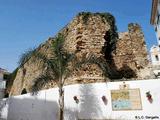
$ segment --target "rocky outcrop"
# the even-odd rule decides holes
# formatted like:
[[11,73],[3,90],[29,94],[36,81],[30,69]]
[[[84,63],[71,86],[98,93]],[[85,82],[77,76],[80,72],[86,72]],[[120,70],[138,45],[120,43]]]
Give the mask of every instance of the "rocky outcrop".
[[[145,68],[148,64],[146,47],[143,34],[139,25],[135,24],[130,24],[127,32],[119,33],[119,40],[116,40],[116,30],[114,24],[115,22],[114,17],[109,14],[91,13],[81,13],[75,17],[71,22],[60,31],[65,37],[64,49],[68,52],[72,53],[76,53],[77,58],[80,59],[86,58],[91,55],[95,55],[98,58],[102,58],[118,76],[120,78],[124,77],[129,78],[141,78],[138,73],[140,70]],[[24,66],[24,67],[19,69],[11,90],[9,95],[16,95],[20,94],[24,89],[30,92],[30,88],[33,84],[35,78],[40,75],[43,71],[40,66],[35,65],[29,60]],[[102,71],[97,65],[93,64],[88,65],[84,66],[78,71],[73,71],[72,75],[66,80],[65,85],[69,84],[82,83],[102,82],[106,81]],[[40,45],[37,49],[38,50],[45,53],[49,57],[51,53],[51,42],[55,38],[49,38],[46,43]],[[43,89],[54,87],[56,86],[54,81],[45,85]],[[108,78],[109,81],[112,78]]]

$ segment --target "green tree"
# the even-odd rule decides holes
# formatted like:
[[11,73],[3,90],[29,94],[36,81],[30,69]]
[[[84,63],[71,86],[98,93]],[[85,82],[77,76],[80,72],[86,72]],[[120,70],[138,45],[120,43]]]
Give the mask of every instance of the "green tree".
[[19,63],[21,67],[29,60],[34,63],[35,63],[38,61],[42,63],[42,67],[44,71],[43,73],[34,80],[35,81],[31,89],[33,93],[35,93],[42,89],[44,85],[52,81],[54,81],[56,82],[59,89],[59,104],[60,108],[59,113],[59,119],[62,120],[64,119],[63,113],[64,111],[64,88],[63,90],[64,83],[70,72],[70,70],[68,66],[68,62],[69,64],[74,58],[74,54],[71,54],[67,52],[63,49],[64,40],[64,36],[60,34],[58,34],[58,35],[52,43],[51,50],[52,50],[51,54],[52,53],[51,57],[47,57],[46,54],[40,52],[36,50],[30,50],[24,54],[22,56]]
[[[19,63],[22,68],[27,61],[30,60],[31,63],[42,63],[43,73],[38,76],[34,81],[35,81],[31,89],[32,93],[36,93],[40,90],[48,83],[54,81],[56,82],[59,89],[59,104],[60,108],[59,113],[59,119],[62,120],[64,119],[64,89],[63,89],[65,81],[73,70],[78,69],[82,67],[86,64],[96,64],[103,72],[103,76],[109,78],[112,76],[112,72],[109,66],[103,57],[97,57],[93,54],[91,54],[86,58],[79,60],[74,56],[76,56],[75,53],[71,53],[73,54],[67,52],[63,49],[64,41],[65,40],[63,35],[59,34],[58,35],[53,42],[52,40],[51,53],[52,54],[49,58],[45,53],[42,53],[35,49],[36,50],[30,50],[24,53],[21,57]],[[72,68],[70,66],[69,68],[69,63],[73,63]],[[75,62],[70,62],[73,61]]]

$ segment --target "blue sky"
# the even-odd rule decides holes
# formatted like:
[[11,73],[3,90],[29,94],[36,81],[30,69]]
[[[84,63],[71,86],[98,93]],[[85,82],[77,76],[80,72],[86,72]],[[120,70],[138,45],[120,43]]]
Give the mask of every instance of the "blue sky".
[[17,63],[19,58],[21,54],[29,48],[32,48],[37,46],[41,43],[47,40],[47,38],[53,36],[69,22],[70,22],[75,15],[79,12],[83,11],[98,12],[109,12],[115,16],[119,32],[126,31],[128,23],[135,22],[140,24],[143,30],[148,50],[153,44],[157,44],[153,26],[150,25],[151,1],[153,0],[0,0],[0,67],[13,71],[17,67]]

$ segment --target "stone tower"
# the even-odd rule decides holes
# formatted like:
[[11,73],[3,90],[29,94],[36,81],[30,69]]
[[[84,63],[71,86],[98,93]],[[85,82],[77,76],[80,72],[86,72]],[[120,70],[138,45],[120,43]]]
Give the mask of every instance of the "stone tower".
[[149,64],[147,51],[146,44],[145,42],[143,33],[140,26],[138,24],[130,23],[128,26],[128,30],[127,32],[119,33],[119,40],[117,41],[116,48],[116,53],[112,56],[114,56],[114,62],[117,69],[120,73],[129,74],[129,76],[134,77],[132,78],[144,79],[140,77],[142,76],[138,76],[138,72],[139,73],[141,69],[144,69],[149,66],[147,65]]
[[[136,75],[130,76],[133,78],[137,78],[139,77],[137,73],[139,69],[143,69],[148,64],[147,57],[147,53],[143,34],[139,25],[135,24],[129,24],[129,31],[124,33],[119,33],[119,40],[116,41],[114,38],[118,37],[118,34],[116,34],[115,22],[114,18],[111,14],[105,13],[80,13],[66,26],[59,32],[65,36],[64,49],[70,53],[76,53],[77,59],[84,59],[91,55],[93,55],[98,58],[102,58],[114,71],[119,72],[120,77],[124,77],[123,72],[124,70],[133,72]],[[24,67],[19,69],[11,90],[9,95],[16,95],[21,94],[22,90],[25,89],[29,92],[35,78],[40,75],[43,71],[40,67],[35,65],[29,61],[24,65]],[[83,66],[79,71],[73,71],[72,75],[65,81],[65,85],[69,84],[82,83],[105,82],[102,70],[98,66],[94,64],[90,65]],[[50,56],[51,42],[55,38],[49,38],[45,43],[41,45],[36,49],[44,53],[49,57]],[[53,82],[46,84],[43,89],[54,87],[57,85]],[[115,45],[117,47],[111,47]],[[104,51],[103,48],[107,48]],[[127,68],[124,67],[127,66]]]

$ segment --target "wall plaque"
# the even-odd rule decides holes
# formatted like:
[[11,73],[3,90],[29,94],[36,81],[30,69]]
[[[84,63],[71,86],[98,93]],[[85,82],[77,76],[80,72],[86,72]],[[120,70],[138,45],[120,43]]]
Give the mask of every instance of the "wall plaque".
[[112,110],[116,111],[117,110],[142,110],[141,97],[140,93],[140,89],[121,89],[119,90],[111,90],[111,94],[112,106]]

